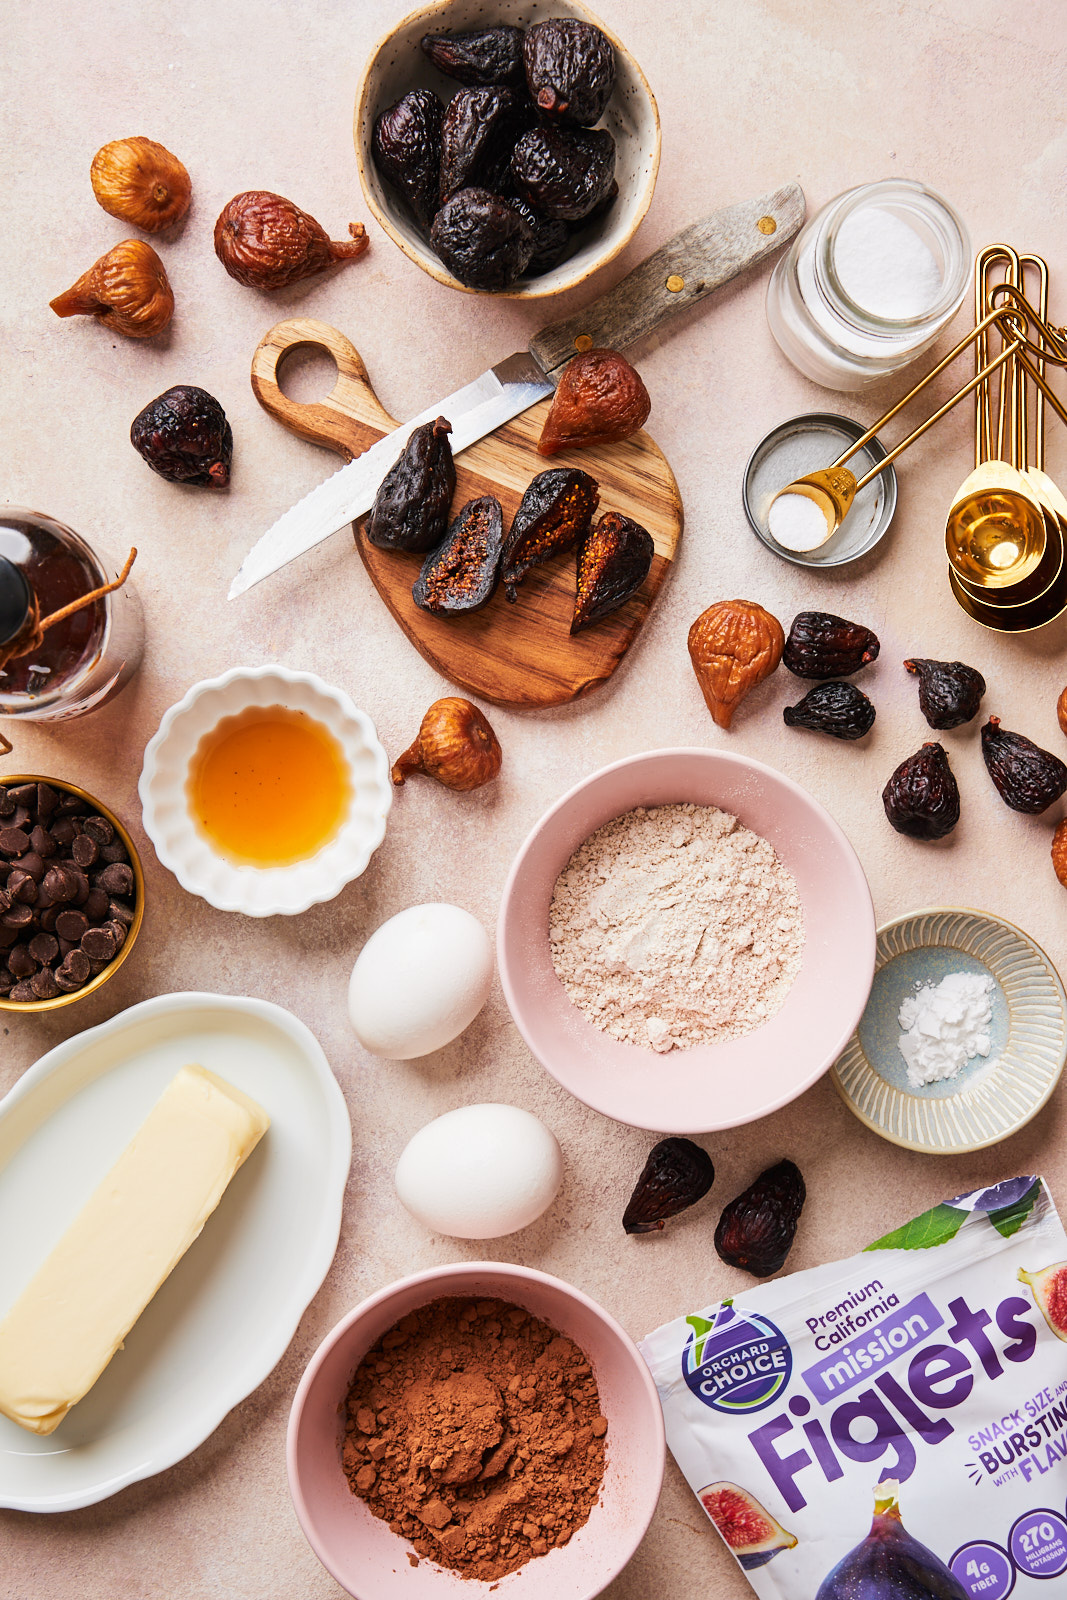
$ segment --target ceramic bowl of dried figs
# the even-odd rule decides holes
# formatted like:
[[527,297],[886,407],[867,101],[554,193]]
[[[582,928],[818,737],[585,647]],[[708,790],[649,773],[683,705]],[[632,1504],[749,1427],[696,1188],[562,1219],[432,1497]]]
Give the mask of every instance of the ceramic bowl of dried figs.
[[633,237],[652,200],[660,158],[660,130],[656,100],[635,58],[602,22],[577,0],[439,0],[411,13],[377,43],[364,70],[356,100],[354,136],[361,185],[369,208],[394,245],[438,282],[468,292],[540,299],[574,287],[615,257]]
[[336,1323],[312,1358],[294,1396],[287,1437],[288,1482],[300,1525],[319,1560],[350,1595],[362,1600],[434,1600],[488,1592],[534,1600],[593,1600],[624,1567],[644,1537],[659,1499],[665,1460],[663,1415],[650,1371],[627,1333],[597,1302],[555,1276],[505,1262],[458,1262],[407,1276],[370,1296]]
[[800,786],[762,762],[713,747],[649,751],[602,768],[570,790],[541,819],[519,851],[506,882],[498,925],[498,966],[506,1001],[525,1041],[546,1070],[576,1097],[614,1120],[657,1131],[694,1134],[725,1129],[769,1115],[808,1089],[835,1062],[862,1014],[873,980],[876,940],[872,898],[856,852],[829,813]]
[[98,990],[127,959],[139,935],[144,913],[144,878],[137,850],[125,827],[109,808],[79,786],[41,775],[25,774],[0,778],[0,1010],[19,1012],[52,1010],[70,1004]]

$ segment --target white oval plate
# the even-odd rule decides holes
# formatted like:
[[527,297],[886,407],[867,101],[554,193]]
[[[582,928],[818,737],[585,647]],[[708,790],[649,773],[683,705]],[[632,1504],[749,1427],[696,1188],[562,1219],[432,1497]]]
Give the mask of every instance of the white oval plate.
[[277,1005],[254,999],[185,992],[150,999],[59,1045],[36,1062],[0,1103],[0,1318],[8,1310],[183,1064],[199,1063],[257,1099],[271,1117],[271,1128],[232,1182],[206,1228],[155,1296],[100,1379],[51,1436],[36,1437],[0,1415],[0,1506],[48,1513],[92,1504],[179,1461],[205,1440],[232,1408],[263,1381],[279,1361],[334,1258],[352,1149],[348,1107],[319,1044],[304,1024]]
[[[1022,930],[993,914],[962,908],[930,908],[899,917],[878,928],[874,984],[858,1028],[831,1073],[844,1101],[868,1128],[904,1148],[936,1154],[958,1154],[983,1149],[1013,1134],[1033,1118],[1051,1096],[1067,1058],[1067,998],[1055,968],[1045,952]],[[962,970],[993,976],[991,1056],[971,1060],[956,1077],[914,1089],[907,1082],[905,1062],[898,1048],[900,1003],[920,983],[938,983],[950,972]]]

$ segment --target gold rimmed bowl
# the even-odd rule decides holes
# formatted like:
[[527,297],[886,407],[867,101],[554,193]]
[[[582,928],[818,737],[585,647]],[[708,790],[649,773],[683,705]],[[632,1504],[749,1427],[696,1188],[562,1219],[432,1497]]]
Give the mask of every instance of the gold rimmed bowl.
[[144,876],[139,854],[129,833],[115,813],[94,795],[77,785],[49,776],[37,774],[5,774],[0,777],[0,787],[8,788],[30,783],[45,784],[60,793],[76,796],[111,824],[124,847],[134,876],[134,917],[122,946],[106,967],[92,977],[79,989],[50,998],[30,1001],[15,1001],[0,996],[0,1011],[20,1013],[36,1013],[58,1009],[74,1003],[97,991],[117,972],[129,955],[137,939],[143,921],[145,894]]

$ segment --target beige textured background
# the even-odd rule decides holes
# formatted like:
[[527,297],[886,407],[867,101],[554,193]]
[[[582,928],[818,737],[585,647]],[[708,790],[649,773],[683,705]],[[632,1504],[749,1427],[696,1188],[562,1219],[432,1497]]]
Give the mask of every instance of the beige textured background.
[[[661,744],[729,742],[796,777],[833,811],[861,854],[881,920],[924,904],[971,904],[1017,919],[1064,967],[1066,900],[1048,865],[1050,822],[1009,813],[984,775],[975,725],[945,736],[963,793],[963,822],[941,847],[905,841],[886,826],[878,796],[889,771],[927,734],[902,657],[961,655],[988,677],[987,710],[1063,754],[1053,706],[1067,673],[1062,625],[1016,643],[984,635],[953,606],[941,569],[946,498],[969,468],[970,414],[957,414],[901,462],[899,514],[879,554],[843,576],[807,576],[763,550],[744,523],[738,486],[745,459],[766,428],[799,411],[828,408],[871,421],[904,383],[858,401],[811,387],[782,360],[765,327],[762,279],[733,286],[635,352],[654,401],[650,429],[674,465],[687,512],[681,559],[643,637],[609,687],[577,707],[541,715],[491,714],[507,756],[498,784],[466,798],[414,781],[397,797],[386,840],[364,877],[329,905],[260,925],[216,912],[179,890],[140,835],[136,787],[143,748],[164,710],[195,681],[238,663],[309,667],[351,692],[395,755],[445,685],[406,643],[372,591],[345,534],[228,609],[227,582],[258,533],[335,466],[333,458],[289,436],[258,409],[247,382],[250,352],[272,321],[303,312],[335,323],[357,343],[384,403],[400,417],[458,386],[584,298],[539,309],[450,293],[409,264],[373,224],[368,255],[330,276],[268,298],[231,282],[212,254],[211,224],[231,193],[258,186],[286,193],[341,237],[349,219],[365,219],[349,132],[357,79],[372,42],[406,10],[401,0],[187,0],[173,7],[127,0],[5,0],[1,110],[3,495],[49,512],[116,553],[135,542],[150,639],[141,675],[114,705],[70,727],[17,728],[17,765],[87,784],[125,818],[144,847],[150,897],[141,945],[114,981],[82,1007],[1,1025],[0,1090],[55,1042],[153,994],[189,988],[265,996],[286,1004],[316,1031],[351,1104],[356,1146],[339,1253],[278,1370],[183,1464],[92,1509],[53,1517],[0,1513],[0,1589],[6,1600],[288,1600],[341,1594],[304,1543],[287,1495],[282,1442],[290,1398],[306,1361],[332,1322],[364,1295],[411,1269],[483,1252],[427,1233],[398,1207],[390,1176],[402,1144],[432,1115],[471,1100],[504,1099],[536,1111],[558,1134],[568,1163],[564,1192],[544,1220],[489,1252],[557,1273],[597,1297],[635,1334],[741,1285],[711,1249],[717,1209],[770,1161],[788,1153],[803,1167],[810,1194],[791,1265],[834,1259],[948,1194],[1023,1171],[1044,1170],[1067,1206],[1063,1092],[1031,1126],[997,1150],[956,1161],[905,1154],[864,1131],[824,1081],[791,1108],[760,1124],[705,1140],[719,1171],[712,1200],[652,1239],[625,1239],[619,1212],[652,1139],[589,1112],[556,1087],[523,1047],[499,993],[461,1041],[424,1062],[391,1065],[361,1055],[345,1020],[345,980],[360,943],[385,916],[422,899],[455,900],[492,925],[508,863],[529,828],[563,789],[607,760]],[[978,245],[1000,237],[1049,257],[1054,318],[1067,318],[1067,88],[1058,0],[696,0],[599,0],[604,16],[641,61],[662,109],[663,161],[656,199],[636,241],[593,287],[599,290],[693,217],[795,177],[813,209],[848,185],[893,174],[919,177],[955,202]],[[875,627],[883,656],[864,678],[879,720],[861,750],[783,728],[780,711],[797,689],[783,671],[750,698],[729,737],[712,727],[687,664],[686,628],[704,605],[736,593],[759,599],[786,621],[804,606],[838,610]],[[143,132],[174,148],[192,172],[195,204],[180,237],[160,245],[179,305],[169,333],[143,346],[112,337],[88,319],[58,322],[46,303],[128,230],[95,206],[87,168],[101,142]],[[173,382],[198,382],[223,401],[237,437],[232,489],[222,497],[169,485],[149,472],[126,441],[132,415]],[[670,1463],[661,1506],[642,1549],[608,1593],[617,1600],[699,1591],[710,1600],[740,1600],[747,1587]],[[1067,475],[1062,429],[1053,423],[1050,470]]]

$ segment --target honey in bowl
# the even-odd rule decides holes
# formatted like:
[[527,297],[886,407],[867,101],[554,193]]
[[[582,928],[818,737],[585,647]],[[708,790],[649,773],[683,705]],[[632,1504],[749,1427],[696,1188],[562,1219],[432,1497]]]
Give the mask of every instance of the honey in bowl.
[[216,853],[237,864],[282,868],[313,856],[337,834],[349,811],[352,788],[342,747],[325,726],[305,713],[277,706],[253,707],[223,719],[200,741],[191,764],[187,792],[191,815]]

